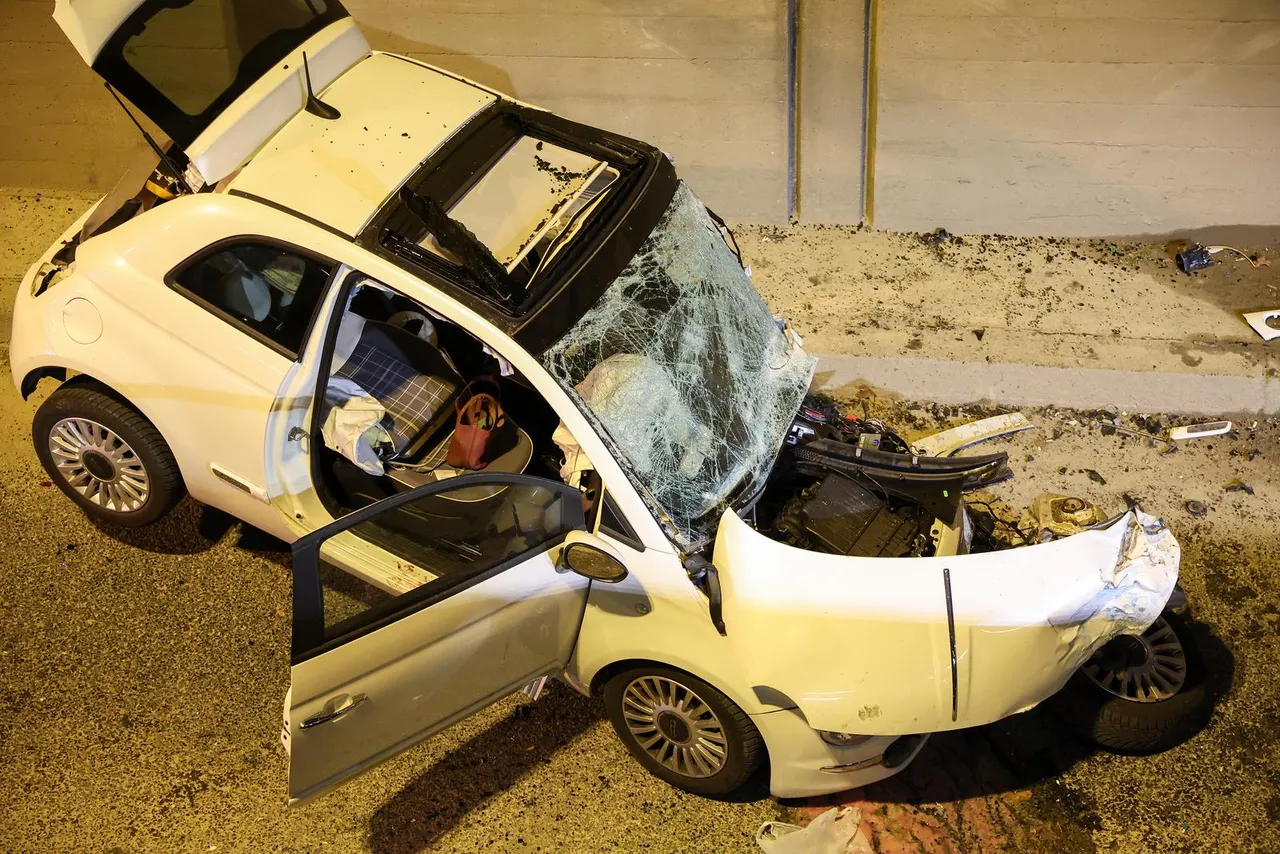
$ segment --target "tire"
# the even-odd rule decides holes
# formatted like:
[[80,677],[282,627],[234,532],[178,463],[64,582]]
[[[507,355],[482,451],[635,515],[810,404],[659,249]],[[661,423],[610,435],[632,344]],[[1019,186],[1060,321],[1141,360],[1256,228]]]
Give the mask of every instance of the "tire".
[[33,421],[33,440],[37,455],[51,481],[93,520],[125,527],[140,527],[154,523],[171,511],[186,493],[180,472],[170,449],[153,425],[121,399],[96,382],[61,386],[38,409]]
[[1142,701],[1123,697],[1099,684],[1097,673],[1118,672],[1117,668],[1106,666],[1107,645],[1076,672],[1050,703],[1057,713],[1084,737],[1108,751],[1131,755],[1144,755],[1162,752],[1185,742],[1205,727],[1212,713],[1215,697],[1209,686],[1203,660],[1194,644],[1189,622],[1177,612],[1165,611],[1160,619],[1142,635],[1146,641],[1169,642],[1161,637],[1162,623],[1173,633],[1185,657],[1184,680],[1167,698]]
[[674,786],[694,794],[710,796],[728,795],[743,786],[761,765],[766,753],[762,738],[747,714],[724,694],[702,680],[672,668],[655,665],[631,669],[610,678],[603,691],[608,715],[617,735],[638,762],[652,774]]

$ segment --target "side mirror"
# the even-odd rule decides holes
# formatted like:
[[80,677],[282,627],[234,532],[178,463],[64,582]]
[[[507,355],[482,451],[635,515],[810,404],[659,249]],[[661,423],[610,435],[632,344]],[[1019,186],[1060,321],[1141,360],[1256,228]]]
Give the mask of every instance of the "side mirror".
[[589,579],[609,583],[619,583],[627,577],[628,571],[625,565],[617,558],[600,548],[587,542],[577,541],[566,544],[562,551],[558,562],[560,566]]

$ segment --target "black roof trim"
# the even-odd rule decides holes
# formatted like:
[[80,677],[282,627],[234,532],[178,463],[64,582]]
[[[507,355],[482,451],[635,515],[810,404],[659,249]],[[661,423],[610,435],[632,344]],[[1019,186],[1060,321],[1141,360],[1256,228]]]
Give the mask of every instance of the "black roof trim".
[[499,101],[473,118],[447,141],[404,183],[416,193],[433,197],[447,209],[476,183],[520,136],[530,136],[588,154],[611,164],[623,174],[615,190],[593,214],[591,229],[556,257],[544,273],[543,283],[532,291],[516,312],[489,297],[467,272],[442,259],[393,251],[386,242],[389,230],[403,234],[422,227],[395,196],[374,215],[356,239],[361,246],[424,279],[465,304],[511,335],[529,352],[542,353],[596,303],[646,239],[673,198],[677,182],[674,167],[662,152],[647,144],[506,101]]

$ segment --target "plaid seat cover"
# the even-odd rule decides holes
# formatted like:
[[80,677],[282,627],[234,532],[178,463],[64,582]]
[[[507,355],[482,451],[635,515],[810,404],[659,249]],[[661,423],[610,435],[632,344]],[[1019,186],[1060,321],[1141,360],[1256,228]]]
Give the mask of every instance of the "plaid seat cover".
[[445,379],[422,374],[407,362],[393,345],[380,336],[364,335],[356,345],[351,356],[337,371],[337,375],[352,380],[382,404],[392,421],[390,430],[397,455],[405,452],[450,401],[458,389],[458,385]]

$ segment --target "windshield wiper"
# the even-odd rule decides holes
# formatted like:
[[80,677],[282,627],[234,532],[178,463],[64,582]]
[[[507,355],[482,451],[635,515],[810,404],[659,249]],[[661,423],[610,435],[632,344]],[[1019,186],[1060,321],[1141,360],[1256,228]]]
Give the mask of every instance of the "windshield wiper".
[[507,272],[490,251],[466,226],[449,216],[436,199],[418,194],[406,185],[400,189],[399,197],[411,213],[418,218],[443,250],[454,256],[485,290],[501,302],[512,308],[519,304],[519,297],[514,290],[516,286]]

